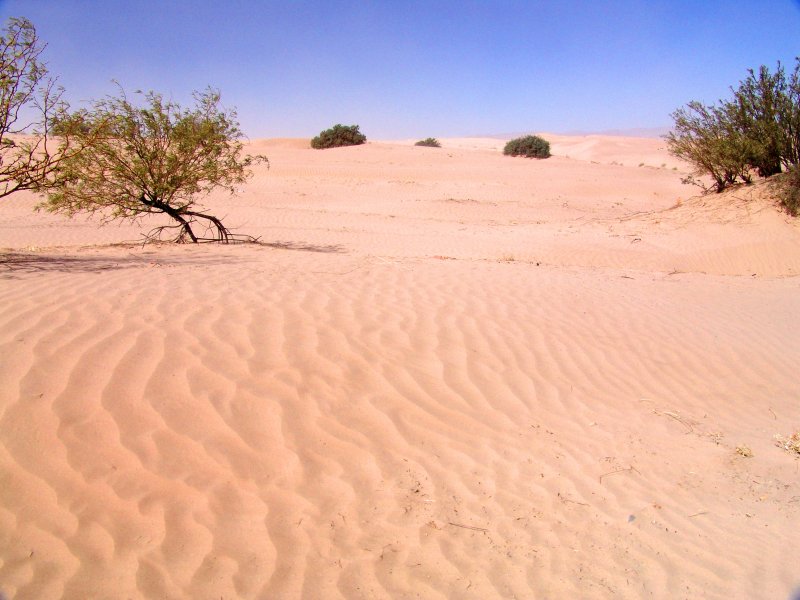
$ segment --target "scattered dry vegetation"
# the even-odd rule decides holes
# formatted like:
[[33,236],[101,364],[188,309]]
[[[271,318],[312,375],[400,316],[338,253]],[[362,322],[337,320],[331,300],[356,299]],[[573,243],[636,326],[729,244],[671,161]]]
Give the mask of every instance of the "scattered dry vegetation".
[[775,435],[776,445],[789,452],[800,455],[800,431],[795,431],[787,437],[779,435]]

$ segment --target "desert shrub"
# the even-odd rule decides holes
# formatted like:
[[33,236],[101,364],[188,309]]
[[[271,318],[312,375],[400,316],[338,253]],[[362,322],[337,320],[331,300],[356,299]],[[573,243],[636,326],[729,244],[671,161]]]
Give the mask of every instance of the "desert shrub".
[[317,149],[323,149],[346,146],[359,145],[366,142],[366,136],[359,131],[359,125],[354,125],[348,126],[337,124],[331,128],[323,131],[311,140],[311,147]]
[[793,166],[785,173],[776,178],[775,187],[778,199],[787,212],[792,216],[797,217],[800,213],[800,166]]
[[430,137],[423,140],[421,140],[415,143],[415,146],[419,146],[432,147],[441,148],[441,143],[435,138]]
[[542,159],[550,157],[550,143],[538,136],[530,135],[510,140],[505,146],[503,153],[506,155]]
[[[706,106],[698,102],[691,102],[673,113],[674,129],[666,137],[670,153],[696,166],[694,175],[709,175],[714,182],[711,189],[720,192],[740,179],[745,182],[750,182],[750,157],[753,152],[749,140],[735,128],[725,107]],[[689,177],[686,181],[699,184],[699,180]]]
[[724,104],[729,110],[728,120],[735,131],[747,140],[746,157],[751,167],[763,178],[782,172],[782,158],[787,141],[782,130],[779,114],[785,89],[785,72],[779,62],[777,71],[772,75],[766,66],[761,66],[757,73],[750,69],[748,76],[734,93],[733,101]]
[[769,177],[798,164],[800,160],[800,58],[793,71],[788,76],[780,62],[774,74],[764,65],[757,71],[749,70],[747,76],[736,89],[731,88],[733,98],[708,106],[694,100],[673,113],[674,129],[665,137],[670,153],[694,165],[695,171],[686,181],[697,183],[696,175],[710,176],[714,182],[710,189],[720,192],[736,182],[750,183],[753,172],[762,177]]

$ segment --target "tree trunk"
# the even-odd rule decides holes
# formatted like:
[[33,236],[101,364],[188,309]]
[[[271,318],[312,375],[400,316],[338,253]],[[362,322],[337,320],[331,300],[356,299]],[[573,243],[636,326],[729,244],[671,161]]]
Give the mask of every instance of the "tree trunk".
[[[193,243],[198,243],[198,239],[192,230],[190,222],[182,216],[181,212],[169,205],[157,199],[148,199],[143,193],[139,199],[142,203],[165,213],[178,222],[181,232],[175,241],[182,242],[187,235]],[[158,232],[163,229],[157,228]]]
[[[217,217],[201,212],[177,209],[158,199],[149,199],[143,195],[138,199],[144,204],[165,213],[178,222],[179,225],[159,227],[153,230],[147,237],[156,238],[166,228],[179,227],[181,232],[174,241],[183,242],[187,236],[193,244],[202,241],[215,241],[228,244],[231,240],[231,234]],[[208,228],[216,231],[213,239],[205,238],[198,238],[190,225],[199,219],[205,219]]]

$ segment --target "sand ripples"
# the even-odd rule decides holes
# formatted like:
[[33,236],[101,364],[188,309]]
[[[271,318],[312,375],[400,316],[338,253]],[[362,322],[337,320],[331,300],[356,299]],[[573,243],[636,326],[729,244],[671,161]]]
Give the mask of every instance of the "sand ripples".
[[[2,458],[4,471],[1,581],[20,597],[382,597],[475,598],[565,594],[633,598],[664,591],[721,598],[728,590],[782,589],[793,582],[779,547],[798,541],[787,524],[797,509],[758,518],[744,515],[761,501],[732,456],[726,431],[741,438],[769,424],[740,400],[718,412],[733,377],[743,398],[775,398],[771,410],[787,414],[796,386],[790,378],[792,356],[780,353],[797,328],[764,327],[772,304],[791,302],[779,280],[758,300],[762,315],[749,322],[741,317],[750,307],[735,298],[737,282],[691,280],[680,287],[656,278],[619,285],[600,274],[559,272],[518,264],[485,265],[492,276],[477,275],[471,262],[371,263],[348,274],[353,257],[320,254],[297,269],[276,250],[269,257],[280,264],[263,273],[249,268],[255,258],[242,249],[243,261],[225,269],[178,262],[170,269],[139,265],[130,270],[50,276],[46,286],[34,272],[3,286],[3,363]],[[698,318],[685,319],[677,306],[699,296]],[[720,482],[739,490],[740,499],[715,497]],[[785,467],[773,461],[763,483],[786,476]],[[743,568],[732,548],[746,548],[749,567]],[[775,537],[751,539],[756,529],[768,526]]]

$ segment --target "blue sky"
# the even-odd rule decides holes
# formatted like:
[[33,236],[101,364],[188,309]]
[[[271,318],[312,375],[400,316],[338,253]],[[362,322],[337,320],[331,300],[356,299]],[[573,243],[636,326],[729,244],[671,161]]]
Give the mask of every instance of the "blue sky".
[[222,91],[224,105],[237,108],[242,128],[249,137],[309,137],[336,123],[357,124],[370,139],[412,138],[533,131],[568,132],[669,126],[671,111],[691,100],[715,101],[746,75],[746,69],[766,64],[773,68],[778,60],[790,66],[800,53],[800,2],[789,0],[732,0],[502,1],[450,1],[94,0],[0,0],[0,19],[21,15],[31,19],[48,47],[44,56],[74,105],[113,92],[112,78],[128,89],[153,89],[187,104],[193,90],[212,85]]

